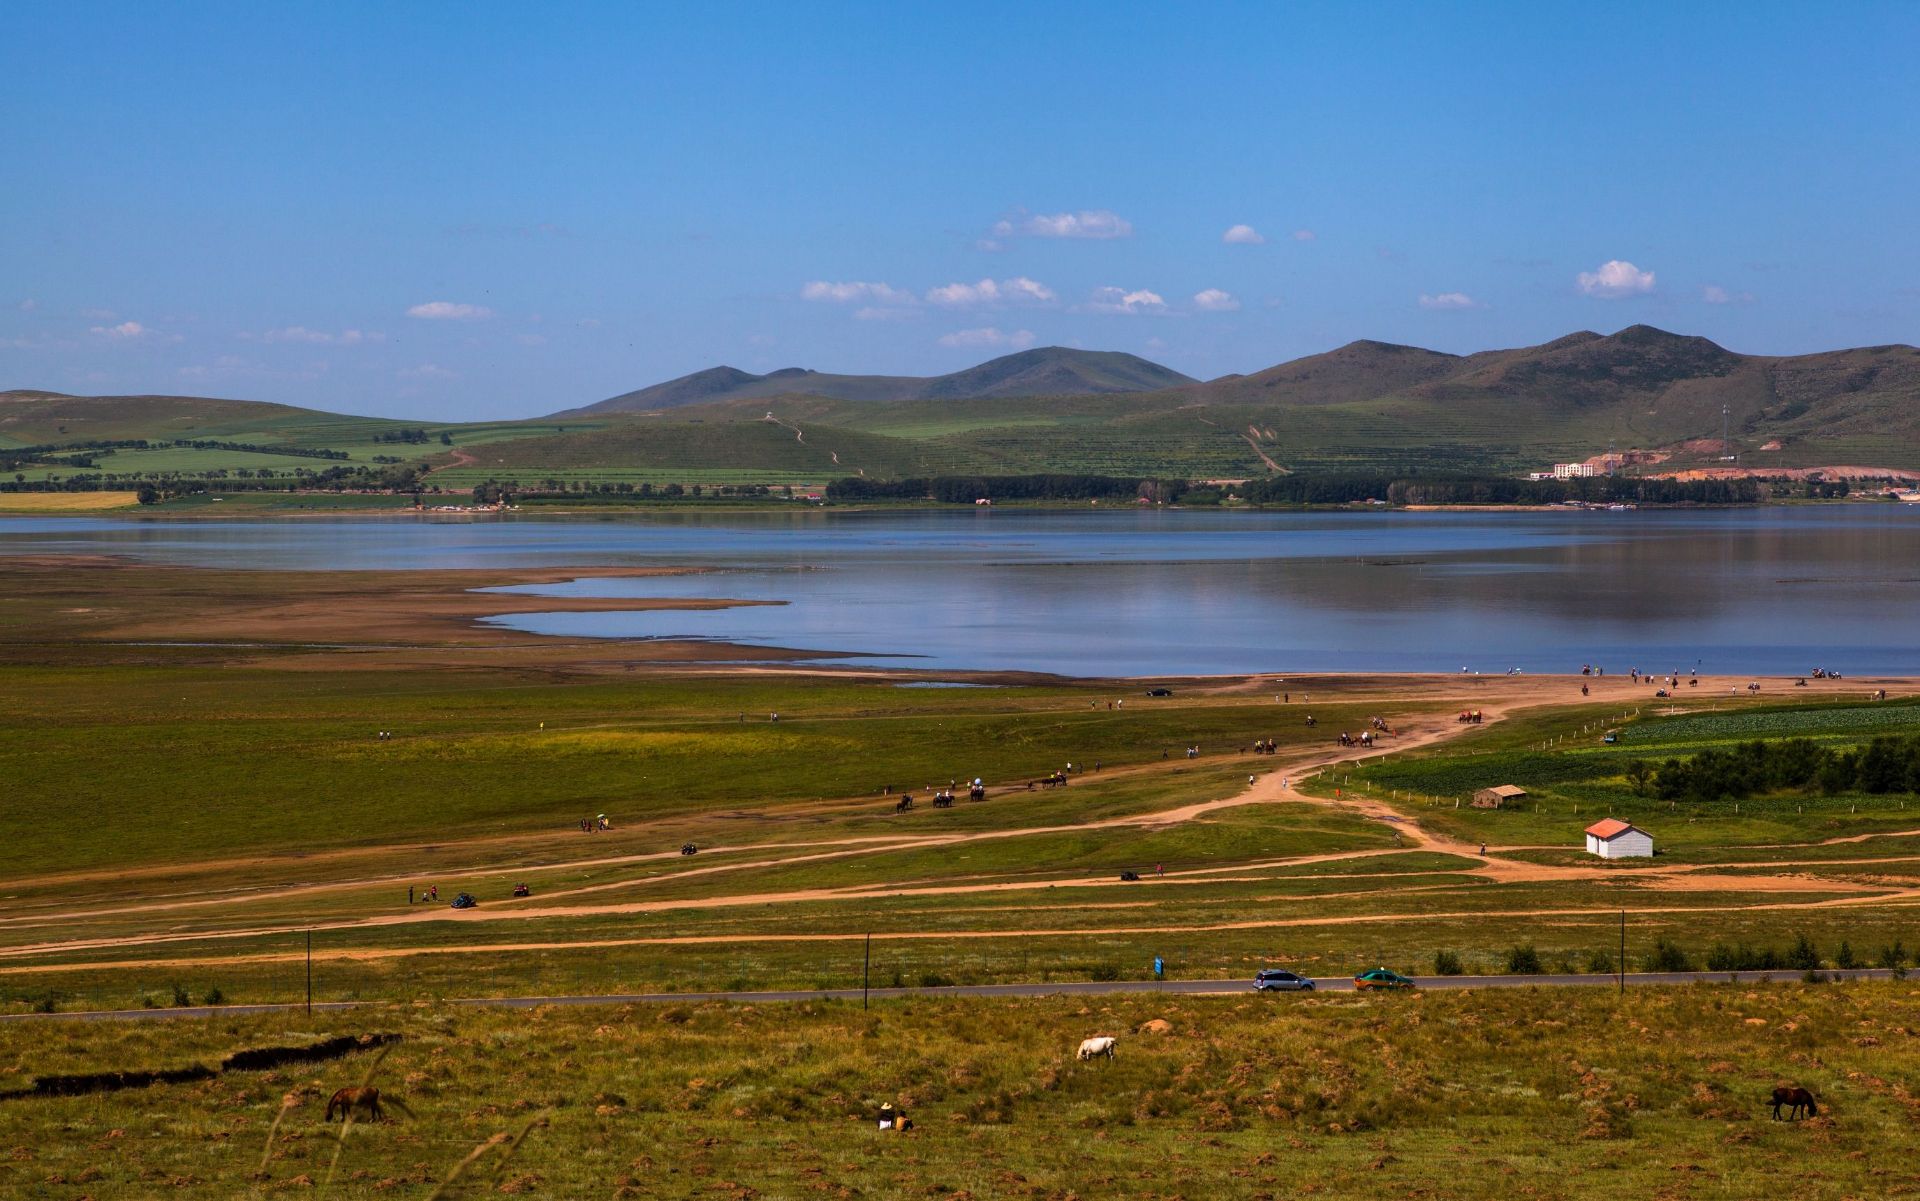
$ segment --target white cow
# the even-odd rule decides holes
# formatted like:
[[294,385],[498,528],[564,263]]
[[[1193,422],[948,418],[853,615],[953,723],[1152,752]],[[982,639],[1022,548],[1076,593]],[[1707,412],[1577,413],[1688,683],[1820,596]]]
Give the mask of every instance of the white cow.
[[1079,1046],[1077,1056],[1080,1061],[1087,1061],[1104,1055],[1111,1061],[1114,1057],[1117,1038],[1110,1036],[1096,1036],[1084,1040]]

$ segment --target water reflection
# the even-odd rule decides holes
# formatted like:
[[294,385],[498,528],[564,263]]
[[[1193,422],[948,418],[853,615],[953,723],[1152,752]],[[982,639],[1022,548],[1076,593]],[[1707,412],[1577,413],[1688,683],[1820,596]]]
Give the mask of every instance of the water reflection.
[[1852,672],[1920,672],[1920,625],[1911,602],[1920,583],[1920,511],[1864,506],[1735,511],[1541,514],[849,513],[813,510],[743,515],[674,514],[577,520],[196,522],[0,519],[0,553],[64,551],[126,554],[166,561],[293,569],[664,563],[718,568],[721,574],[658,580],[591,580],[531,590],[559,595],[719,596],[788,601],[785,605],[702,612],[526,614],[498,620],[517,630],[624,638],[693,637],[870,654],[946,668],[1014,668],[1084,674],[1174,674],[1272,670],[1568,670],[1590,661],[1615,667],[1802,673],[1817,665]]

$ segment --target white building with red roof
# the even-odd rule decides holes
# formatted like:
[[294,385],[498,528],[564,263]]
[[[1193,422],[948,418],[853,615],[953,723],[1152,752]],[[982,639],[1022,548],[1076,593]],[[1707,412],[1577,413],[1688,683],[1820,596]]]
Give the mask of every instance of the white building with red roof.
[[1586,828],[1586,851],[1602,858],[1653,857],[1654,851],[1651,835],[1628,822],[1609,817]]

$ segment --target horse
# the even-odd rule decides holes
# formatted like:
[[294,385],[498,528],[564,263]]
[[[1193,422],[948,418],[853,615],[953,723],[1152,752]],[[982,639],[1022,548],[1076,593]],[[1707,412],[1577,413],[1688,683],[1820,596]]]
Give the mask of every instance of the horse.
[[913,808],[914,802],[912,796],[908,795],[902,797],[896,804],[894,808],[894,812],[899,813],[907,811]]
[[1798,1086],[1777,1086],[1771,1094],[1772,1120],[1780,1120],[1782,1106],[1788,1107],[1789,1119],[1817,1116],[1818,1110],[1814,1096],[1809,1090]]
[[1098,1036],[1084,1039],[1077,1051],[1077,1058],[1083,1062],[1088,1061],[1103,1055],[1111,1061],[1114,1057],[1117,1038],[1110,1036]]
[[337,1108],[344,1122],[350,1119],[354,1110],[358,1109],[365,1113],[367,1120],[379,1121],[386,1119],[381,1104],[380,1090],[376,1087],[368,1086],[357,1088],[341,1088],[334,1093],[328,1102],[324,1120],[330,1122]]

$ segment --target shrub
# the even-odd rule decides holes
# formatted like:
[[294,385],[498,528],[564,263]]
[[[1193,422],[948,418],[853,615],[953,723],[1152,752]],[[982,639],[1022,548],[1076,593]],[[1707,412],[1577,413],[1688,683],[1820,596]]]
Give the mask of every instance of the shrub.
[[176,982],[171,986],[172,1000],[172,1005],[177,1008],[189,1007],[192,1003],[191,998],[185,987]]
[[1892,969],[1897,971],[1905,967],[1908,959],[1908,954],[1901,940],[1897,938],[1891,945],[1882,947],[1878,956],[1878,965],[1883,968]]
[[1737,944],[1715,944],[1706,957],[1706,968],[1713,971],[1776,970],[1782,966],[1782,957],[1773,947],[1756,948],[1742,942]]
[[1861,966],[1848,941],[1843,939],[1837,948],[1834,961],[1837,968],[1848,970]]
[[1605,950],[1597,950],[1588,954],[1586,962],[1586,971],[1601,974],[1612,974],[1615,970],[1615,963],[1611,953]]
[[35,1001],[32,1008],[35,1013],[50,1014],[56,1012],[56,1001],[50,992]]
[[1443,950],[1436,953],[1434,959],[1434,974],[1442,976],[1457,976],[1463,974],[1464,969],[1459,956],[1455,952],[1448,950]]
[[1792,969],[1813,972],[1821,966],[1821,960],[1816,947],[1806,935],[1802,934],[1798,938],[1786,957],[1786,966]]
[[210,1006],[222,1005],[226,1000],[222,991],[216,985],[203,996],[203,1004]]
[[955,984],[953,980],[937,972],[928,971],[920,974],[918,978],[918,986],[922,988],[932,988],[949,987]]
[[1089,972],[1091,980],[1104,982],[1117,981],[1120,977],[1120,970],[1117,965],[1109,962],[1102,962],[1092,965]]
[[152,995],[143,993],[139,998],[140,1005],[144,1008],[151,1009],[158,1007],[158,1002]]
[[1540,974],[1543,970],[1539,954],[1531,944],[1511,947],[1506,955],[1506,969],[1509,974]]
[[1661,937],[1656,942],[1646,961],[1646,970],[1653,972],[1682,972],[1694,970],[1692,961],[1683,948],[1668,938]]

